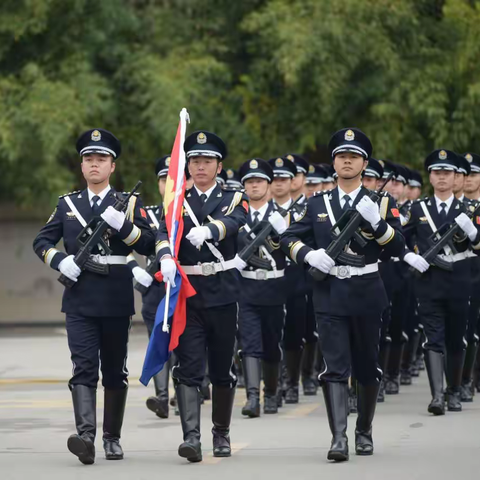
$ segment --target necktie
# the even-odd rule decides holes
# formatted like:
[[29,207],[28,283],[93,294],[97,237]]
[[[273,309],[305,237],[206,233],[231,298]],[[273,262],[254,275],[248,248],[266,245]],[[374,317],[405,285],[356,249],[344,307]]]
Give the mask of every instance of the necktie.
[[204,193],[203,192],[200,196],[200,197],[202,204],[205,204],[207,200],[207,195]]
[[349,209],[350,209],[351,203],[350,205],[351,199],[348,194],[343,197],[344,203],[345,201],[343,209],[345,211]]
[[256,211],[253,214],[254,218],[253,223],[254,226],[258,224],[259,222],[259,220],[260,212]]
[[92,211],[94,215],[96,215],[100,207],[98,203],[100,199],[100,197],[96,195],[92,197]]
[[447,215],[446,206],[447,206],[445,202],[442,202],[440,205],[441,209],[439,213],[442,223],[446,223],[447,219]]

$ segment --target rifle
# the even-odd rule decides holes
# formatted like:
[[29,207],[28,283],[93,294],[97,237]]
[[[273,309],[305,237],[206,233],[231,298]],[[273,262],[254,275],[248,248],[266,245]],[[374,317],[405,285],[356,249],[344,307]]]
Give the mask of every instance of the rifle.
[[[262,221],[251,230],[251,231],[247,233],[247,240],[251,241],[239,252],[238,256],[245,262],[255,268],[269,270],[274,270],[269,260],[261,258],[254,253],[263,244],[269,253],[272,253],[273,249],[269,243],[265,240],[272,234],[273,226],[267,221]],[[295,202],[293,202],[287,210],[282,209],[282,211],[278,210],[282,215],[284,217],[291,211],[301,198],[300,196]]]
[[[325,251],[334,261],[342,264],[354,266],[360,268],[365,267],[365,260],[364,256],[352,255],[345,252],[344,248],[354,239],[362,248],[367,244],[366,240],[362,237],[358,231],[363,220],[363,218],[357,210],[353,212],[349,210],[344,213],[336,224],[332,227],[331,232],[333,239]],[[378,191],[370,191],[367,195],[373,202],[377,202],[383,189],[392,178],[395,173],[391,172],[381,187]],[[329,275],[311,266],[308,271],[311,276],[317,281],[322,281]],[[335,231],[339,226],[345,224],[338,236]]]
[[[94,248],[98,245],[107,255],[111,254],[111,250],[107,243],[108,239],[113,235],[113,233],[108,223],[95,217],[85,226],[77,237],[77,243],[81,246],[74,257],[74,261],[81,270],[88,270],[98,274],[107,275],[109,271],[108,265],[99,264],[91,260],[91,255]],[[130,199],[139,188],[143,182],[138,181],[134,188],[127,196],[122,199],[117,199],[113,206],[116,211],[125,211],[128,205]],[[77,283],[62,274],[57,280],[67,288],[71,288]]]
[[[430,247],[422,256],[428,263],[432,265],[447,271],[453,271],[453,267],[452,263],[442,259],[438,256],[444,247],[449,244],[455,253],[455,249],[451,243],[455,236],[464,232],[455,221],[453,223],[449,225],[447,230],[441,235],[439,229],[429,237]],[[480,214],[480,203],[473,212],[468,211],[467,216],[471,219],[475,216]],[[411,266],[408,270],[418,276],[423,275],[418,270]]]
[[[155,276],[155,275],[159,270],[159,263],[157,260],[155,255],[150,255],[152,256],[148,256],[148,261],[150,262],[146,268],[145,269],[146,272],[153,277]],[[137,281],[133,287],[143,295],[146,294],[150,287],[147,287],[138,282]],[[154,283],[156,281],[154,278]]]

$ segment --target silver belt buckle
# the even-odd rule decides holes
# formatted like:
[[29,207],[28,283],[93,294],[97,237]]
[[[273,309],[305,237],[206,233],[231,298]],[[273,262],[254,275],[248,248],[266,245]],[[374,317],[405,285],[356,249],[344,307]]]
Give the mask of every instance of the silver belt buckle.
[[107,264],[107,257],[99,254],[93,254],[90,256],[93,261],[100,264]]
[[338,268],[338,272],[337,277],[340,279],[351,278],[351,273],[350,266],[339,266]]
[[264,270],[259,269],[261,270],[256,270],[256,279],[259,280],[266,280],[267,278],[267,272]]
[[214,262],[209,262],[211,263],[204,263],[200,266],[202,266],[202,275],[205,276],[209,276],[215,274],[215,271]]

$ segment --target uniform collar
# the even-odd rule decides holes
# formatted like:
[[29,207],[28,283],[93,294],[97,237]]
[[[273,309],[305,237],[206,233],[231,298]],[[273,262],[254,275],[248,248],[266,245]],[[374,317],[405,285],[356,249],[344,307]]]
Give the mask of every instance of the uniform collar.
[[255,209],[250,205],[249,210],[251,214],[251,218],[254,219],[254,213],[258,211],[260,213],[259,217],[259,221],[263,220],[267,211],[269,207],[269,202],[266,202],[264,205],[257,210]]
[[217,183],[215,183],[210,189],[204,192],[200,191],[196,185],[194,185],[195,190],[196,190],[199,197],[201,197],[202,194],[205,194],[207,197],[207,201],[213,191],[217,186]]
[[434,196],[437,208],[437,211],[440,212],[442,208],[441,207],[441,203],[445,203],[446,205],[446,211],[448,212],[455,198],[453,194],[452,192],[452,194],[448,199],[444,200],[439,199],[435,194]]
[[291,198],[287,201],[287,202],[281,205],[279,205],[279,207],[284,209],[287,210],[289,209],[293,201]]
[[360,184],[358,188],[348,194],[342,190],[339,186],[337,186],[338,190],[339,197],[339,201],[341,202],[344,196],[347,195],[349,196],[351,203],[351,205],[353,205],[357,196],[361,190],[362,189],[362,185]]
[[88,188],[87,187],[88,197],[90,205],[92,204],[92,199],[94,196],[98,196],[100,198],[100,202],[102,202],[108,193],[111,189],[111,187],[109,184],[106,188],[99,193],[97,194],[94,193]]

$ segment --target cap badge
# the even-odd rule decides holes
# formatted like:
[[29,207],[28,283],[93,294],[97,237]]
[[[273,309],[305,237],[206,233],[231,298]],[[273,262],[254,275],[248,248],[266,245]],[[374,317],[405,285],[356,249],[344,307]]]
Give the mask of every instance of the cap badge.
[[101,134],[98,130],[94,130],[91,135],[91,140],[97,142],[101,140]]
[[349,141],[353,141],[355,139],[355,135],[353,131],[348,129],[344,136],[345,140]]
[[294,162],[294,158],[293,156],[289,154],[289,155],[286,156],[287,159],[293,162]]
[[168,167],[169,167],[171,159],[171,157],[167,157],[165,161],[165,166]]
[[228,169],[227,171],[227,175],[228,179],[232,179],[234,177],[234,173],[232,169]]
[[441,150],[439,153],[439,159],[442,160],[446,160],[447,158],[447,152],[445,150]]
[[254,160],[254,159],[250,161],[249,165],[251,169],[255,169],[258,168],[258,164],[257,160]]
[[309,173],[314,173],[315,171],[315,169],[313,165],[310,165],[309,168]]
[[473,160],[473,158],[471,154],[469,153],[468,152],[465,156],[465,158],[470,164]]
[[197,135],[197,143],[200,144],[205,144],[207,142],[207,138],[205,134],[202,132]]
[[279,158],[278,157],[275,161],[275,166],[278,167],[282,167],[284,166],[284,162],[283,159]]

